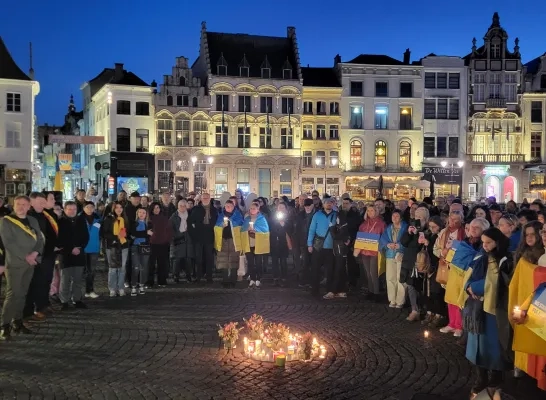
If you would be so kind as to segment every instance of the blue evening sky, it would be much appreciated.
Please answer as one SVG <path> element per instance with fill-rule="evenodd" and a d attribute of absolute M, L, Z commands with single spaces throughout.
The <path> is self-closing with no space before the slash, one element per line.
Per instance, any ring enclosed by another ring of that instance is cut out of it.
<path fill-rule="evenodd" d="M 37 100 L 38 123 L 58 124 L 63 121 L 70 95 L 74 94 L 79 109 L 81 104 L 80 85 L 116 62 L 120 62 L 147 82 L 162 81 L 163 74 L 169 74 L 176 56 L 187 56 L 192 64 L 198 54 L 201 21 L 205 20 L 209 31 L 285 36 L 287 25 L 296 27 L 302 65 L 331 66 L 338 52 L 346 62 L 360 53 L 386 54 L 400 59 L 405 49 L 410 47 L 413 61 L 432 52 L 441 55 L 465 55 L 470 51 L 472 38 L 476 37 L 480 46 L 495 11 L 499 12 L 501 24 L 509 33 L 509 49 L 513 48 L 514 38 L 519 37 L 524 63 L 546 52 L 543 32 L 546 2 L 536 2 L 532 8 L 515 6 L 510 1 L 472 0 L 447 1 L 425 0 L 414 2 L 398 0 L 368 1 L 294 0 L 261 2 L 249 0 L 182 0 L 174 1 L 122 0 L 116 1 L 96 0 L 91 2 L 58 0 L 30 0 L 23 2 L 13 1 L 3 6 L 0 15 L 0 33 L 13 56 L 23 70 L 29 71 L 28 42 L 33 42 L 35 76 L 42 88 Z"/>

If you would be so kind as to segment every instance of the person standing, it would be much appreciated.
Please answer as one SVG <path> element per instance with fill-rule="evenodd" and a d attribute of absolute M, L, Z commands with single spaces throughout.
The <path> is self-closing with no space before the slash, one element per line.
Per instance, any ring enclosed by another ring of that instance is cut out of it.
<path fill-rule="evenodd" d="M 137 218 L 131 229 L 131 237 L 133 241 L 131 248 L 131 255 L 133 268 L 131 282 L 131 296 L 135 296 L 138 294 L 145 295 L 145 285 L 148 278 L 148 263 L 151 250 L 149 240 L 153 233 L 151 224 L 148 219 L 148 211 L 144 208 L 140 208 L 137 212 Z"/>
<path fill-rule="evenodd" d="M 188 232 L 188 222 L 189 214 L 187 208 L 187 201 L 182 199 L 177 202 L 178 211 L 171 216 L 169 221 L 172 234 L 172 240 L 170 248 L 170 258 L 172 266 L 172 272 L 175 283 L 179 283 L 181 269 L 184 268 L 187 281 L 191 283 L 192 279 L 192 271 L 193 267 L 192 260 L 194 256 L 194 251 L 191 238 Z"/>
<path fill-rule="evenodd" d="M 82 301 L 83 293 L 83 276 L 86 260 L 84 249 L 87 245 L 89 240 L 89 234 L 87 226 L 84 219 L 77 216 L 77 203 L 70 201 L 66 201 L 64 208 L 65 216 L 59 220 L 59 236 L 58 243 L 62 257 L 61 262 L 61 270 L 60 297 L 62 309 L 66 310 L 70 301 L 74 302 L 76 308 L 88 308 Z"/>
<path fill-rule="evenodd" d="M 38 221 L 34 218 L 27 215 L 30 208 L 30 199 L 26 196 L 17 196 L 14 201 L 14 212 L 10 215 L 0 219 L 0 237 L 4 246 L 6 271 L 6 294 L 0 319 L 0 340 L 7 340 L 11 339 L 12 323 L 14 332 L 27 334 L 32 333 L 23 323 L 22 319 L 26 296 L 33 274 L 33 269 L 38 263 L 40 254 L 43 250 L 45 242 Z"/>
<path fill-rule="evenodd" d="M 270 220 L 270 239 L 271 243 L 270 248 L 270 252 L 274 277 L 274 286 L 278 286 L 280 284 L 283 288 L 286 284 L 288 271 L 287 270 L 287 260 L 291 246 L 290 236 L 292 233 L 292 224 L 286 203 L 282 202 L 277 204 L 274 214 Z"/>
<path fill-rule="evenodd" d="M 171 199 L 171 195 L 167 192 L 165 192 L 161 194 L 160 202 L 161 204 L 161 210 L 162 214 L 169 218 L 176 212 L 176 208 L 172 202 Z"/>
<path fill-rule="evenodd" d="M 396 210 L 391 214 L 392 222 L 385 230 L 381 236 L 380 241 L 380 251 L 384 252 L 386 259 L 386 274 L 387 292 L 390 308 L 402 308 L 405 302 L 406 292 L 404 285 L 400 281 L 400 276 L 402 260 L 404 251 L 404 247 L 401 243 L 401 239 L 407 229 L 407 224 L 402 220 L 403 212 L 400 210 Z"/>
<path fill-rule="evenodd" d="M 125 206 L 124 211 L 129 224 L 126 228 L 129 232 L 136 219 L 137 212 L 141 207 L 140 203 L 141 201 L 141 197 L 139 192 L 135 191 L 130 194 L 130 202 Z M 127 259 L 125 270 L 125 287 L 128 288 L 131 286 L 132 268 L 132 258 L 129 256 Z M 127 237 L 129 248 L 131 247 L 131 238 Z"/>
<path fill-rule="evenodd" d="M 298 284 L 300 288 L 310 287 L 311 269 L 311 253 L 309 253 L 307 246 L 307 239 L 310 225 L 314 215 L 315 211 L 313 200 L 305 197 L 298 213 L 295 218 L 293 240 L 293 250 L 294 266 L 298 275 Z"/>
<path fill-rule="evenodd" d="M 188 232 L 192 240 L 194 247 L 196 266 L 196 282 L 199 282 L 203 276 L 203 272 L 206 272 L 206 279 L 209 284 L 213 282 L 212 274 L 214 266 L 215 232 L 214 228 L 218 218 L 218 210 L 212 206 L 210 194 L 204 192 L 201 197 L 201 203 L 194 207 L 188 219 Z"/>
<path fill-rule="evenodd" d="M 368 289 L 368 299 L 380 302 L 381 300 L 379 296 L 380 292 L 379 283 L 379 248 L 375 249 L 361 250 L 360 254 L 362 262 L 361 280 L 366 277 Z M 360 226 L 359 228 L 359 232 L 363 232 L 380 238 L 386 228 L 385 217 L 378 213 L 377 206 L 375 207 L 368 207 L 366 210 L 366 218 Z M 384 205 L 383 200 L 378 200 L 375 204 Z M 390 214 L 388 220 L 392 221 Z"/>
<path fill-rule="evenodd" d="M 157 202 L 153 202 L 150 207 L 150 221 L 153 228 L 153 234 L 150 238 L 151 250 L 149 261 L 149 274 L 148 281 L 146 286 L 149 288 L 153 287 L 155 282 L 155 274 L 157 270 L 157 282 L 158 286 L 166 286 L 169 267 L 169 245 L 171 240 L 172 234 L 169 228 L 169 218 L 161 212 L 161 205 Z"/>
<path fill-rule="evenodd" d="M 241 227 L 243 223 L 243 217 L 232 201 L 228 200 L 225 204 L 223 210 L 218 215 L 214 230 L 215 236 L 215 248 L 218 253 L 217 258 L 218 264 L 218 268 L 223 270 L 223 285 L 227 287 L 234 287 L 237 279 L 237 271 L 239 263 L 239 258 L 241 250 Z"/>
<path fill-rule="evenodd" d="M 84 207 L 83 212 L 80 216 L 85 222 L 88 230 L 89 240 L 84 250 L 85 256 L 85 278 L 86 282 L 85 293 L 85 297 L 94 299 L 100 296 L 94 292 L 95 270 L 97 265 L 98 257 L 100 250 L 100 235 L 101 221 L 99 216 L 95 212 L 95 206 L 91 201 L 87 201 Z"/>
<path fill-rule="evenodd" d="M 254 287 L 259 288 L 261 285 L 261 277 L 263 270 L 263 263 L 270 251 L 270 238 L 269 227 L 266 219 L 259 211 L 259 204 L 254 202 L 249 205 L 249 214 L 245 219 L 241 231 L 242 250 L 245 254 L 248 266 L 248 273 L 250 278 L 249 287 Z"/>
<path fill-rule="evenodd" d="M 128 239 L 127 241 L 129 222 L 125 215 L 123 207 L 120 202 L 115 202 L 112 208 L 112 213 L 107 216 L 104 220 L 101 228 L 101 232 L 106 242 L 106 254 L 109 268 L 108 277 L 108 285 L 110 293 L 110 297 L 114 297 L 118 294 L 123 297 L 126 294 L 124 289 L 125 269 L 128 257 L 129 250 Z"/>

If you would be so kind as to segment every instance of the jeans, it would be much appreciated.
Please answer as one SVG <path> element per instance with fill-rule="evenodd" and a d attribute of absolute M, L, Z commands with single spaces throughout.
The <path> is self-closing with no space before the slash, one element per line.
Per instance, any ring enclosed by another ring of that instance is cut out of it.
<path fill-rule="evenodd" d="M 180 279 L 180 274 L 183 270 L 185 272 L 186 278 L 190 282 L 193 270 L 193 264 L 192 259 L 188 258 L 171 258 L 172 274 L 174 279 Z"/>
<path fill-rule="evenodd" d="M 196 279 L 199 280 L 203 277 L 203 271 L 207 272 L 206 273 L 206 277 L 207 281 L 212 282 L 213 278 L 213 271 L 215 264 L 215 252 L 213 243 L 194 243 L 195 257 Z"/>
<path fill-rule="evenodd" d="M 255 248 L 251 248 L 251 252 L 245 253 L 248 267 L 248 273 L 252 281 L 260 281 L 263 269 L 263 265 L 264 259 L 268 255 L 258 254 L 254 254 Z"/>
<path fill-rule="evenodd" d="M 369 293 L 374 295 L 379 294 L 379 288 L 378 265 L 378 256 L 368 256 L 362 255 L 361 258 L 362 258 L 363 270 L 361 274 L 361 278 L 366 275 L 368 288 Z"/>
<path fill-rule="evenodd" d="M 138 250 L 138 246 L 131 246 L 132 271 L 131 280 L 131 285 L 134 289 L 138 282 L 142 288 L 146 283 L 149 276 L 148 270 L 149 258 L 149 254 L 140 254 Z"/>
<path fill-rule="evenodd" d="M 401 262 L 397 262 L 394 258 L 386 258 L 386 279 L 388 299 L 391 304 L 395 304 L 399 306 L 403 306 L 405 302 L 406 290 L 403 284 L 400 283 Z"/>
<path fill-rule="evenodd" d="M 149 267 L 149 274 L 147 283 L 151 286 L 153 286 L 155 280 L 154 276 L 157 271 L 157 281 L 158 285 L 166 285 L 167 281 L 169 266 L 169 244 L 151 244 L 151 252 L 148 265 Z"/>
<path fill-rule="evenodd" d="M 347 258 L 342 256 L 334 256 L 334 261 L 326 266 L 326 274 L 327 284 L 326 282 L 327 291 L 336 294 L 345 292 L 345 285 L 347 273 L 346 264 Z"/>
<path fill-rule="evenodd" d="M 61 274 L 60 291 L 59 296 L 62 303 L 68 303 L 71 299 L 75 302 L 79 302 L 82 300 L 83 292 L 83 280 L 84 266 L 75 266 L 73 267 L 66 267 L 61 269 Z"/>
<path fill-rule="evenodd" d="M 285 280 L 287 277 L 287 257 L 280 257 L 272 255 L 271 257 L 272 261 L 272 267 L 273 271 L 274 279 L 281 279 Z M 279 267 L 280 264 L 280 269 Z"/>
<path fill-rule="evenodd" d="M 124 290 L 125 274 L 125 266 L 127 265 L 127 261 L 129 252 L 129 248 L 123 248 L 121 251 L 121 265 L 117 268 L 109 268 L 108 277 L 108 286 L 110 291 L 119 291 Z M 113 260 L 114 254 L 115 249 L 107 249 L 106 253 L 108 259 L 109 265 L 116 265 L 115 261 Z"/>
<path fill-rule="evenodd" d="M 86 283 L 86 293 L 94 292 L 94 282 L 96 273 L 96 269 L 98 258 L 98 253 L 86 253 L 85 277 Z"/>
<path fill-rule="evenodd" d="M 320 295 L 321 268 L 323 267 L 327 268 L 335 263 L 335 258 L 332 249 L 322 249 L 318 251 L 314 249 L 311 255 L 312 265 L 311 277 L 312 293 L 314 295 Z"/>
<path fill-rule="evenodd" d="M 414 286 L 410 285 L 406 285 L 406 288 L 408 295 L 412 311 L 415 312 L 419 312 L 419 301 L 418 303 L 419 297 L 419 293 L 417 289 Z"/>
<path fill-rule="evenodd" d="M 309 284 L 310 280 L 311 270 L 311 255 L 308 251 L 308 248 L 303 246 L 297 246 L 293 248 L 294 266 L 297 272 L 298 276 L 298 281 L 300 285 L 304 285 Z"/>

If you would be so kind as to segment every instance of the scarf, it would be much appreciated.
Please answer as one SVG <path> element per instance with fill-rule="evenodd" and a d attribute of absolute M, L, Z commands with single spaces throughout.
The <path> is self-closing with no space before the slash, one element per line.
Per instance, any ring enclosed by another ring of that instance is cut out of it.
<path fill-rule="evenodd" d="M 14 217 L 10 216 L 6 216 L 5 219 L 10 221 L 15 225 L 17 226 L 29 235 L 36 241 L 37 239 L 37 235 L 34 230 L 23 223 L 18 217 L 14 216 Z"/>
<path fill-rule="evenodd" d="M 44 211 L 43 214 L 44 216 L 48 221 L 54 231 L 57 236 L 59 231 L 59 230 L 57 222 L 47 211 Z"/>
<path fill-rule="evenodd" d="M 210 209 L 211 205 L 210 203 L 207 205 L 203 205 L 203 206 L 205 210 L 205 215 L 203 223 L 206 225 L 209 225 L 210 223 Z"/>
<path fill-rule="evenodd" d="M 126 238 L 123 238 L 119 237 L 120 232 L 124 229 L 125 229 L 125 225 L 124 220 L 122 217 L 117 217 L 117 218 L 114 223 L 113 232 L 113 234 L 119 238 L 120 242 L 122 245 L 126 243 L 127 242 Z"/>
<path fill-rule="evenodd" d="M 188 213 L 186 210 L 184 213 L 178 212 L 178 215 L 181 220 L 179 228 L 179 232 L 184 233 L 182 232 L 186 232 L 187 228 L 187 223 Z"/>

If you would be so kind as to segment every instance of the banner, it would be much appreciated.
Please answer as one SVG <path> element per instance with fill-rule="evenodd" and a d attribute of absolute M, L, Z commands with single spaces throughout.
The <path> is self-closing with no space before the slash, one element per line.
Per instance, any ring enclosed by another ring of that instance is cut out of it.
<path fill-rule="evenodd" d="M 81 144 L 104 144 L 105 140 L 104 136 L 87 136 L 65 135 L 48 135 L 49 143 Z"/>
<path fill-rule="evenodd" d="M 58 154 L 59 166 L 59 170 L 62 171 L 71 171 L 72 167 L 72 154 L 64 154 L 60 153 L 62 154 Z"/>
<path fill-rule="evenodd" d="M 540 337 L 546 342 L 546 283 L 539 286 L 533 297 L 532 302 L 530 306 L 527 314 L 528 318 L 525 324 L 526 327 Z"/>
<path fill-rule="evenodd" d="M 357 235 L 354 247 L 356 249 L 378 252 L 379 246 L 379 241 L 380 235 L 378 234 L 363 232 L 358 232 Z"/>

